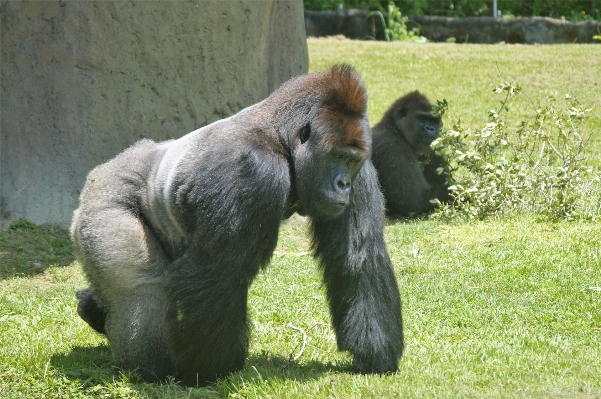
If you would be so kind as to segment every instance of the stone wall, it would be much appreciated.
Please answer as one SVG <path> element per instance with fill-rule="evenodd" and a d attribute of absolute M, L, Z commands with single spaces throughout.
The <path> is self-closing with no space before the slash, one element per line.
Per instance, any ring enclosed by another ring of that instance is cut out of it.
<path fill-rule="evenodd" d="M 422 35 L 431 41 L 440 42 L 445 41 L 450 38 L 454 38 L 457 43 L 497 43 L 501 42 L 529 44 L 578 43 L 594 43 L 592 37 L 601 31 L 600 23 L 596 21 L 590 21 L 574 23 L 545 17 L 517 18 L 508 19 L 487 17 L 455 18 L 424 16 L 409 16 L 408 28 L 419 26 Z M 384 40 L 382 23 L 379 18 L 368 17 L 370 11 L 360 10 L 340 10 L 336 11 L 305 11 L 305 23 L 307 36 L 329 36 L 341 34 L 349 38 L 356 39 L 374 38 L 378 40 Z"/>
<path fill-rule="evenodd" d="M 576 22 L 576 23 L 544 17 L 519 18 L 497 18 L 489 17 L 455 18 L 420 16 L 413 16 L 407 27 L 421 26 L 421 34 L 430 40 L 436 42 L 445 41 L 451 37 L 455 39 L 457 43 L 496 43 L 503 42 L 513 44 L 534 44 L 593 43 L 593 36 L 599 34 L 600 24 L 596 21 Z"/>
<path fill-rule="evenodd" d="M 289 77 L 307 72 L 308 62 L 302 0 L 279 1 L 275 0 L 214 1 L 2 1 L 0 8 L 1 27 L 0 228 L 4 229 L 16 218 L 26 218 L 36 223 L 53 223 L 64 227 L 68 226 L 86 175 L 93 167 L 115 155 L 140 138 L 160 140 L 179 137 L 199 127 L 232 114 L 244 107 L 262 100 Z"/>
<path fill-rule="evenodd" d="M 368 16 L 371 12 L 363 10 L 354 10 L 319 11 L 304 10 L 306 32 L 307 36 L 318 37 L 341 35 L 351 39 L 359 39 L 366 40 L 371 39 L 384 40 L 384 30 L 381 21 L 374 16 Z"/>

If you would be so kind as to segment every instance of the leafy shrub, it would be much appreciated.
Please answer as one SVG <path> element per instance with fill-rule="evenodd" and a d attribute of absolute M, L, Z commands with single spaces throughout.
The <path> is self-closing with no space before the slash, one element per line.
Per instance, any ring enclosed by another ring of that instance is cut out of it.
<path fill-rule="evenodd" d="M 555 94 L 544 104 L 538 104 L 530 121 L 523 121 L 512 127 L 500 115 L 509 111 L 508 103 L 522 92 L 519 86 L 506 82 L 493 90 L 497 93 L 504 93 L 505 97 L 499 111 L 489 110 L 489 121 L 481 130 L 473 131 L 458 123 L 450 129 L 443 129 L 439 138 L 432 145 L 435 152 L 445 156 L 448 161 L 446 168 L 451 180 L 452 203 L 440 205 L 434 216 L 441 218 L 464 217 L 475 219 L 524 211 L 534 212 L 544 218 L 552 220 L 597 219 L 601 218 L 601 183 L 598 172 L 586 164 L 586 158 L 583 151 L 588 139 L 579 134 L 589 112 L 573 97 L 567 94 L 562 102 Z M 448 107 L 447 101 L 438 101 L 434 109 L 444 115 Z"/>
<path fill-rule="evenodd" d="M 536 0 L 532 1 L 514 0 L 498 0 L 497 5 L 504 15 L 508 14 L 527 17 L 534 16 L 546 16 L 556 18 L 564 17 L 570 21 L 575 21 L 599 19 L 600 14 L 599 3 L 589 0 L 564 0 L 558 1 Z M 395 5 L 406 15 L 427 15 L 456 17 L 479 16 L 492 16 L 492 2 L 488 0 L 394 0 Z M 305 10 L 336 10 L 341 3 L 344 9 L 363 9 L 385 11 L 390 0 L 303 0 Z"/>
<path fill-rule="evenodd" d="M 408 17 L 402 15 L 398 7 L 397 8 L 393 2 L 388 3 L 387 18 L 385 19 L 383 14 L 379 11 L 374 11 L 367 16 L 378 15 L 384 27 L 384 32 L 386 41 L 404 41 L 427 42 L 427 39 L 419 34 L 419 28 L 414 28 L 409 31 L 406 25 Z"/>
<path fill-rule="evenodd" d="M 21 231 L 32 230 L 32 231 L 36 229 L 36 225 L 32 222 L 28 220 L 21 218 L 11 223 L 9 227 L 9 231 Z"/>

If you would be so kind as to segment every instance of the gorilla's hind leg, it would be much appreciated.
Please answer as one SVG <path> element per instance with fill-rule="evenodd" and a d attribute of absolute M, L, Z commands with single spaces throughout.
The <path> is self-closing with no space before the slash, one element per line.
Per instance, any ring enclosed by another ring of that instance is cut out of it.
<path fill-rule="evenodd" d="M 161 276 L 169 263 L 155 234 L 136 213 L 117 204 L 107 201 L 90 209 L 83 208 L 74 230 L 79 244 L 80 260 L 90 283 L 90 288 L 79 293 L 81 317 L 97 330 L 101 328 L 109 341 L 117 369 L 138 371 L 146 381 L 163 380 L 166 376 L 176 374 L 169 351 L 166 325 L 168 317 L 165 285 Z M 97 186 L 93 185 L 88 194 L 102 198 L 102 193 L 93 191 Z M 97 311 L 99 304 L 105 315 Z M 96 179 L 95 183 L 100 184 L 102 176 Z"/>
<path fill-rule="evenodd" d="M 117 369 L 137 371 L 143 379 L 149 382 L 163 381 L 168 375 L 175 375 L 176 370 L 169 349 L 166 325 L 169 319 L 167 312 L 167 303 L 163 287 L 159 284 L 142 284 L 127 291 L 122 292 L 118 302 L 112 304 L 111 311 L 107 314 L 106 327 L 106 335 L 109 340 Z"/>
<path fill-rule="evenodd" d="M 80 317 L 90 325 L 96 331 L 103 334 L 105 333 L 106 311 L 97 303 L 93 296 L 91 289 L 87 288 L 76 292 L 76 297 L 79 301 L 77 307 L 77 311 Z"/>

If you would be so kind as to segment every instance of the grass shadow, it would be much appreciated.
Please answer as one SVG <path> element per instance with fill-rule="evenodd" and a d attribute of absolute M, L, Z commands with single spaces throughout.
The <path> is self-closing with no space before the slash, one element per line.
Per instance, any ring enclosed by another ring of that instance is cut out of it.
<path fill-rule="evenodd" d="M 324 374 L 331 373 L 352 373 L 350 365 L 325 363 L 313 360 L 306 362 L 291 362 L 284 357 L 263 352 L 262 353 L 249 356 L 243 369 L 218 382 L 217 390 L 227 397 L 231 395 L 244 397 L 247 389 L 249 385 L 277 385 L 282 384 L 282 381 L 291 381 L 303 383 L 320 379 Z"/>
<path fill-rule="evenodd" d="M 61 353 L 53 355 L 50 360 L 50 364 L 55 368 L 63 373 L 69 380 L 80 380 L 83 387 L 99 384 L 109 384 L 114 378 L 114 363 L 110 349 L 108 345 L 101 345 L 94 347 L 73 347 L 69 353 Z"/>
<path fill-rule="evenodd" d="M 36 226 L 34 223 L 20 219 L 11 224 L 8 231 L 0 233 L 0 280 L 16 276 L 24 276 L 29 277 L 43 273 L 50 266 L 66 266 L 74 262 L 74 249 L 68 231 L 51 225 L 44 225 Z"/>
<path fill-rule="evenodd" d="M 273 378 L 286 379 L 298 381 L 305 381 L 317 379 L 324 373 L 335 372 L 351 372 L 350 363 L 348 366 L 341 364 L 324 363 L 314 360 L 306 362 L 292 362 L 282 356 L 270 354 L 266 352 L 262 352 L 261 354 L 251 355 L 247 359 L 244 369 L 235 374 L 260 376 L 263 379 L 269 379 Z"/>
<path fill-rule="evenodd" d="M 178 385 L 172 380 L 159 384 L 150 384 L 145 382 L 134 372 L 126 372 L 122 373 L 114 367 L 114 363 L 110 349 L 108 345 L 101 345 L 94 347 L 73 347 L 69 353 L 56 354 L 51 357 L 50 364 L 68 379 L 79 383 L 83 391 L 99 386 L 109 386 L 116 383 L 125 384 L 131 389 L 142 392 L 148 392 L 148 390 L 175 389 L 187 390 L 191 388 Z M 350 366 L 335 364 L 325 364 L 314 360 L 302 363 L 292 362 L 281 356 L 264 352 L 248 356 L 243 370 L 235 372 L 211 385 L 197 389 L 207 394 L 220 396 L 228 393 L 242 391 L 244 386 L 251 384 L 260 384 L 274 380 L 290 380 L 302 382 L 319 379 L 324 373 L 337 372 L 350 372 Z"/>

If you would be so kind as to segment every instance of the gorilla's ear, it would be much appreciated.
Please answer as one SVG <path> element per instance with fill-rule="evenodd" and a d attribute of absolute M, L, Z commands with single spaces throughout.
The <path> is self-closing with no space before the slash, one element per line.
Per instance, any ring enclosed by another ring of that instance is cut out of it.
<path fill-rule="evenodd" d="M 304 144 L 310 137 L 311 133 L 311 129 L 310 124 L 306 124 L 308 125 L 303 126 L 299 132 L 299 136 L 300 138 L 301 144 Z"/>

